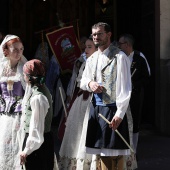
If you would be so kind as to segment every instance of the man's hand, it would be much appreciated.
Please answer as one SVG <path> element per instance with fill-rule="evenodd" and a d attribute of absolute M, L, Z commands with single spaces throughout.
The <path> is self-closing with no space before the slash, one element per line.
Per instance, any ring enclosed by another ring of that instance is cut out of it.
<path fill-rule="evenodd" d="M 27 154 L 26 154 L 23 152 L 21 152 L 20 157 L 20 164 L 23 165 L 25 164 L 26 160 Z"/>
<path fill-rule="evenodd" d="M 122 121 L 122 119 L 117 116 L 114 116 L 111 122 L 110 127 L 114 130 L 116 130 Z"/>
<path fill-rule="evenodd" d="M 92 81 L 88 84 L 90 88 L 94 93 L 102 93 L 103 89 L 103 86 L 102 86 L 96 82 Z"/>

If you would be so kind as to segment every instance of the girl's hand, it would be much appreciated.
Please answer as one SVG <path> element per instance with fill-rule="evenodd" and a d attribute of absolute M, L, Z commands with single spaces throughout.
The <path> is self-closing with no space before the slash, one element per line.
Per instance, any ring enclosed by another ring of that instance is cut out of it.
<path fill-rule="evenodd" d="M 23 152 L 21 152 L 20 157 L 20 164 L 23 165 L 25 164 L 26 160 L 27 154 L 26 154 Z"/>

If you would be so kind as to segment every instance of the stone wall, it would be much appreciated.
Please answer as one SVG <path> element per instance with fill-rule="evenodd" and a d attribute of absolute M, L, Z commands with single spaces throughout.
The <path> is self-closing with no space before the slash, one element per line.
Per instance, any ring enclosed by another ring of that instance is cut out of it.
<path fill-rule="evenodd" d="M 159 114 L 157 111 L 156 118 L 156 123 L 160 130 L 162 132 L 166 134 L 170 134 L 170 2 L 167 0 L 161 0 L 160 3 L 160 86 L 157 86 L 161 88 L 160 89 L 156 89 L 160 91 L 160 105 Z"/>

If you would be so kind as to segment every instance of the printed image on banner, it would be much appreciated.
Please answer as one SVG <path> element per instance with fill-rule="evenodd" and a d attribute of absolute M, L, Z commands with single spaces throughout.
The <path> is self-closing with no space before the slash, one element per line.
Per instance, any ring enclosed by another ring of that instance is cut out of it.
<path fill-rule="evenodd" d="M 52 51 L 53 51 L 54 56 L 55 55 L 59 65 L 60 65 L 61 70 L 64 71 L 72 70 L 74 65 L 75 60 L 80 57 L 81 53 L 76 36 L 74 30 L 73 26 L 68 26 L 70 27 L 64 27 L 62 28 L 46 34 L 47 38 L 48 41 Z"/>

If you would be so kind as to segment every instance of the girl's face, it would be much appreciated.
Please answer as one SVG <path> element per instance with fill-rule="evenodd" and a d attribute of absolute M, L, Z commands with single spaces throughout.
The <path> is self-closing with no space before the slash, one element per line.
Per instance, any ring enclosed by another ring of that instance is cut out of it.
<path fill-rule="evenodd" d="M 14 60 L 19 61 L 21 57 L 23 54 L 23 52 L 24 48 L 22 43 L 20 42 L 16 42 L 14 43 L 9 46 L 8 47 L 8 58 L 9 56 L 10 60 Z"/>
<path fill-rule="evenodd" d="M 88 58 L 89 57 L 97 50 L 92 40 L 88 39 L 89 40 L 86 40 L 85 44 L 86 48 L 85 49 L 86 57 Z"/>

